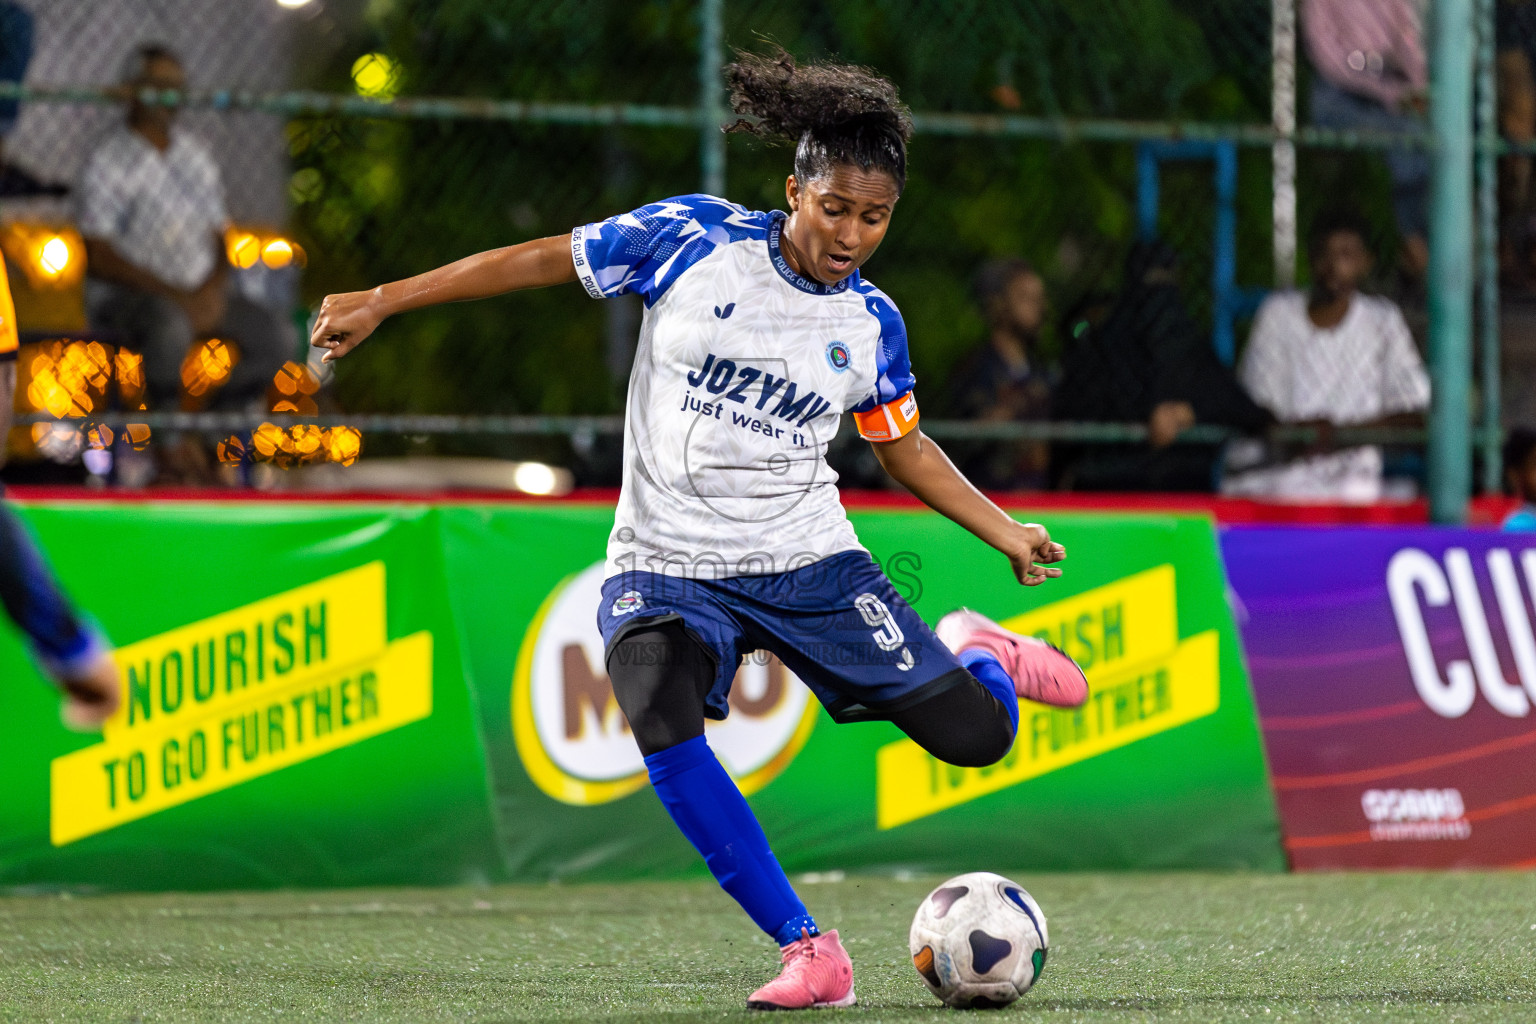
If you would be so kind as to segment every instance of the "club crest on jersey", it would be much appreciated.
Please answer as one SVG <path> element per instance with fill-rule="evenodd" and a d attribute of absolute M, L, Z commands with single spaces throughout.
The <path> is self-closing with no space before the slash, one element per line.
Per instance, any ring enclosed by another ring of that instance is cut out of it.
<path fill-rule="evenodd" d="M 618 616 L 631 613 L 638 610 L 644 606 L 643 595 L 637 591 L 627 591 L 616 599 L 611 608 L 611 615 Z"/>
<path fill-rule="evenodd" d="M 841 373 L 846 371 L 851 364 L 851 355 L 846 345 L 839 341 L 834 340 L 827 345 L 826 354 L 830 364 L 836 372 Z"/>

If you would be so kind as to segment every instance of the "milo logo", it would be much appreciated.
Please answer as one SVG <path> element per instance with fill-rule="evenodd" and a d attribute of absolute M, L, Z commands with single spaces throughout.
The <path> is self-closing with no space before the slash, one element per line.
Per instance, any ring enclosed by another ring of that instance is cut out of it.
<path fill-rule="evenodd" d="M 515 743 L 522 763 L 535 784 L 550 797 L 573 805 L 594 805 L 620 799 L 648 784 L 643 760 L 614 696 L 604 663 L 602 638 L 595 620 L 603 582 L 609 572 L 605 562 L 599 562 L 561 583 L 546 599 L 524 637 L 514 673 L 511 716 Z M 814 726 L 820 708 L 804 685 L 778 659 L 760 654 L 745 660 L 732 683 L 729 719 L 706 724 L 709 745 L 745 794 L 765 787 L 799 753 Z M 638 595 L 622 595 L 613 611 L 641 611 Z"/>

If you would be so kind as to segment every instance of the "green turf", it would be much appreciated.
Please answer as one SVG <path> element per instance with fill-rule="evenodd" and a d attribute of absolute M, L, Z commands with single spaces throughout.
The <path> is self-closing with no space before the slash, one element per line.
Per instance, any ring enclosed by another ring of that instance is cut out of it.
<path fill-rule="evenodd" d="M 0 896 L 0 1021 L 709 1021 L 764 1017 L 742 1009 L 745 995 L 778 967 L 772 949 L 727 899 L 706 881 L 622 885 L 217 894 Z M 1020 875 L 1048 913 L 1054 946 L 1042 980 L 1007 1016 L 1054 1021 L 1231 1020 L 1536 1021 L 1536 874 L 1292 875 Z M 937 879 L 852 878 L 800 887 L 822 924 L 839 926 L 854 960 L 860 1007 L 816 1017 L 871 1022 L 964 1019 L 939 1008 L 922 987 L 907 959 L 906 932 L 912 910 Z"/>

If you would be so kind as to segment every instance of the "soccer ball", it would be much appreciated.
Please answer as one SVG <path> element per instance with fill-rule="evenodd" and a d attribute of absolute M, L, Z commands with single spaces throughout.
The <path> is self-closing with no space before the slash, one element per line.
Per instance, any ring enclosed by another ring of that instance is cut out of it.
<path fill-rule="evenodd" d="M 919 907 L 910 929 L 909 946 L 915 967 L 929 989 L 946 1005 L 957 1008 L 998 1008 L 1014 1002 L 1038 980 L 1048 953 L 1047 919 L 1033 898 L 1020 885 L 992 872 L 974 872 L 953 877 L 928 895 Z"/>

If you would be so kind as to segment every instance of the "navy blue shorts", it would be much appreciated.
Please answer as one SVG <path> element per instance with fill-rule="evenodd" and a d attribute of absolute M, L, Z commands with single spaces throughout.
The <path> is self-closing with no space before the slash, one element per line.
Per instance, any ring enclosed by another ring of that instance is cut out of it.
<path fill-rule="evenodd" d="M 605 580 L 597 619 L 609 657 L 620 639 L 637 628 L 663 621 L 677 621 L 715 657 L 716 677 L 706 700 L 705 715 L 715 720 L 726 718 L 730 688 L 743 657 L 761 649 L 775 655 L 810 688 L 836 721 L 882 720 L 971 678 L 955 656 L 896 591 L 867 552 L 849 550 L 791 572 L 709 580 L 687 579 L 647 572 L 625 572 Z"/>

